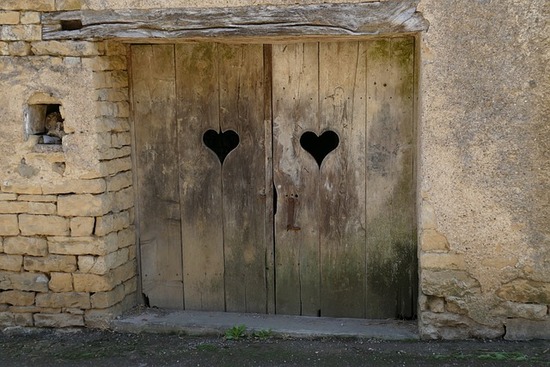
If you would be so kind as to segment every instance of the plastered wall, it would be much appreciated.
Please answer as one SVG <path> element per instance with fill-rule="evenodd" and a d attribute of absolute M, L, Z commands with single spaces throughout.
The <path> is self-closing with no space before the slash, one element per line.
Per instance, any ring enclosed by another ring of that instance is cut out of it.
<path fill-rule="evenodd" d="M 549 24 L 550 6 L 545 0 L 492 1 L 488 0 L 421 0 L 417 7 L 431 27 L 419 37 L 419 96 L 417 130 L 417 167 L 420 295 L 419 300 L 419 332 L 425 338 L 505 337 L 509 339 L 550 338 L 550 152 L 549 106 L 550 74 Z M 0 325 L 51 326 L 98 325 L 135 304 L 136 276 L 133 199 L 131 173 L 128 83 L 125 45 L 112 41 L 42 41 L 40 19 L 41 12 L 87 9 L 93 10 L 134 8 L 231 6 L 290 3 L 285 1 L 81 0 L 4 0 L 0 6 L 0 70 L 1 90 L 0 185 Z M 61 151 L 36 153 L 34 137 L 24 140 L 24 111 L 31 98 L 52 98 L 61 103 L 66 132 Z"/>

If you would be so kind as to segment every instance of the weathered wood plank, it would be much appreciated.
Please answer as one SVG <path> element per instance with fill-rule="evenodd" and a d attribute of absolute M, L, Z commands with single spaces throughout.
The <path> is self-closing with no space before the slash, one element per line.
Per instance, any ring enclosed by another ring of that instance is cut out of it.
<path fill-rule="evenodd" d="M 264 224 L 264 232 L 267 249 L 266 250 L 266 271 L 267 293 L 267 314 L 275 314 L 275 283 L 274 232 L 274 209 L 276 200 L 273 179 L 273 135 L 272 112 L 272 45 L 263 45 L 264 53 L 264 83 L 263 87 L 264 97 L 264 129 L 265 133 L 264 137 L 265 151 L 265 175 L 266 189 L 265 193 L 266 203 L 266 212 Z"/>
<path fill-rule="evenodd" d="M 170 45 L 147 46 L 132 46 L 132 85 L 136 151 L 137 191 L 140 241 L 142 289 L 151 306 L 170 308 L 183 308 L 183 290 L 181 266 L 180 212 L 178 182 L 178 156 L 173 147 L 177 146 L 175 96 L 174 47 Z"/>
<path fill-rule="evenodd" d="M 224 285 L 223 217 L 220 161 L 217 155 L 203 144 L 203 133 L 209 129 L 219 130 L 219 104 L 217 44 L 181 44 L 176 46 L 176 57 L 178 108 L 177 117 L 178 121 L 180 177 L 180 191 L 182 214 L 183 259 L 185 302 L 185 308 L 193 310 L 225 310 Z M 177 150 L 174 145 L 170 149 Z"/>
<path fill-rule="evenodd" d="M 220 112 L 220 124 L 222 131 L 231 130 L 236 131 L 240 138 L 239 146 L 229 154 L 222 165 L 223 224 L 225 265 L 225 285 L 226 311 L 267 313 L 266 257 L 267 245 L 264 229 L 266 208 L 265 154 L 265 140 L 263 77 L 263 45 L 218 45 Z"/>
<path fill-rule="evenodd" d="M 368 106 L 367 111 L 367 248 L 367 318 L 380 318 L 413 317 L 414 311 L 416 284 L 416 242 L 415 235 L 413 175 L 414 139 L 413 133 L 414 39 L 409 38 L 373 41 L 368 48 L 367 77 Z"/>
<path fill-rule="evenodd" d="M 331 42 L 319 44 L 320 131 L 333 130 L 339 135 L 339 146 L 327 155 L 320 168 L 319 187 L 320 212 L 319 231 L 320 235 L 321 315 L 333 317 L 365 317 L 366 261 L 365 174 L 366 80 L 366 42 Z"/>
<path fill-rule="evenodd" d="M 76 39 L 106 39 L 111 38 L 128 39 L 206 38 L 235 37 L 269 37 L 284 36 L 288 37 L 325 36 L 368 36 L 422 31 L 427 30 L 428 24 L 416 9 L 418 0 L 399 0 L 378 2 L 298 5 L 278 6 L 255 6 L 220 8 L 189 8 L 138 10 L 89 10 L 46 13 L 42 16 L 43 38 L 47 40 Z M 80 20 L 82 28 L 74 29 Z"/>
<path fill-rule="evenodd" d="M 275 220 L 276 306 L 277 313 L 284 314 L 318 315 L 320 307 L 319 248 L 318 220 L 320 213 L 317 184 L 320 171 L 316 162 L 300 145 L 300 136 L 305 130 L 318 131 L 319 126 L 318 113 L 318 43 L 313 43 L 299 44 L 273 45 L 273 123 L 274 181 L 278 199 Z"/>

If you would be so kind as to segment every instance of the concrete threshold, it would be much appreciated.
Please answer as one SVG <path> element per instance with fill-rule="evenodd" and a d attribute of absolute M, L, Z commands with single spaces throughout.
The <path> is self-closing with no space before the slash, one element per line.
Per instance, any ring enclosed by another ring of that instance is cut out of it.
<path fill-rule="evenodd" d="M 139 310 L 119 317 L 111 322 L 112 329 L 116 331 L 137 333 L 142 332 L 171 333 L 179 333 L 198 336 L 223 335 L 227 329 L 240 325 L 245 325 L 247 333 L 270 330 L 272 335 L 286 337 L 354 337 L 370 339 L 393 340 L 412 340 L 419 339 L 416 321 L 384 320 L 317 317 L 218 312 L 178 311 L 148 308 Z"/>

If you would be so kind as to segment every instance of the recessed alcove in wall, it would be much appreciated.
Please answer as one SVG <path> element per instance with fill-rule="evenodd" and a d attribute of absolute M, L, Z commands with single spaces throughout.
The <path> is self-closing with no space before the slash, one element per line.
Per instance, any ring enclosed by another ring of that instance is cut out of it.
<path fill-rule="evenodd" d="M 57 145 L 61 147 L 63 136 L 65 136 L 62 113 L 61 103 L 49 97 L 47 101 L 38 101 L 38 103 L 29 103 L 26 108 L 24 116 L 24 122 L 25 138 L 27 139 L 31 136 L 38 136 L 37 143 L 39 145 Z"/>

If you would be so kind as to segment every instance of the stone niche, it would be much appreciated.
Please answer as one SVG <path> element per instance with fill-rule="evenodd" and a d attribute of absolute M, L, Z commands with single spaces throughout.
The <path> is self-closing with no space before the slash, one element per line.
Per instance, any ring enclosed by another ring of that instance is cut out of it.
<path fill-rule="evenodd" d="M 47 93 L 35 93 L 29 100 L 25 108 L 24 115 L 24 128 L 25 140 L 27 140 L 32 136 L 36 136 L 36 145 L 35 150 L 43 150 L 45 145 L 50 146 L 50 150 L 61 150 L 62 139 L 66 135 L 64 129 L 64 121 L 62 113 L 63 109 L 60 101 Z"/>

